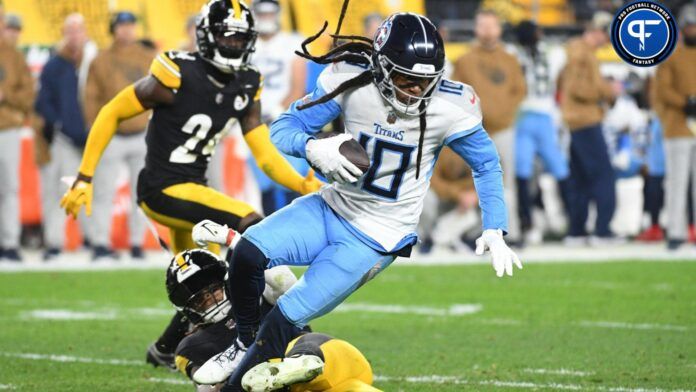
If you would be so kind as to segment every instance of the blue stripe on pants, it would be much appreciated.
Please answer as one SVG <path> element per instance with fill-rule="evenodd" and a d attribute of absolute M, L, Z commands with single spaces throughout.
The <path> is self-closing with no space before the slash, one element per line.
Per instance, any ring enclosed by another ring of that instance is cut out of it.
<path fill-rule="evenodd" d="M 609 225 L 615 210 L 615 173 L 610 162 L 606 143 L 602 131 L 601 124 L 571 131 L 570 162 L 571 172 L 570 223 L 569 236 L 586 236 L 585 225 L 587 220 L 589 203 L 592 199 L 596 203 L 597 211 L 597 217 L 594 234 L 598 236 L 611 236 Z"/>

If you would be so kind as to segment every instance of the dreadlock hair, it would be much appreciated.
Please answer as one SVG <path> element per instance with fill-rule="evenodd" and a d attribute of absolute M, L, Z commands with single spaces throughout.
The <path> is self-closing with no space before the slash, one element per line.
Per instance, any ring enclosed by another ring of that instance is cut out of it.
<path fill-rule="evenodd" d="M 298 56 L 320 64 L 328 64 L 342 62 L 346 62 L 366 65 L 369 69 L 342 83 L 332 91 L 315 100 L 307 102 L 297 106 L 297 110 L 304 110 L 329 101 L 346 91 L 357 89 L 369 85 L 374 79 L 374 66 L 372 62 L 373 46 L 373 40 L 367 37 L 352 35 L 339 35 L 340 28 L 346 13 L 349 0 L 345 0 L 340 15 L 336 32 L 330 35 L 333 39 L 334 47 L 322 56 L 315 56 L 310 53 L 307 46 L 318 39 L 326 30 L 329 23 L 325 21 L 320 31 L 304 40 L 301 46 L 303 51 L 294 51 Z M 421 113 L 419 121 L 420 129 L 416 168 L 416 179 L 419 178 L 425 132 L 427 124 L 426 120 L 425 103 L 421 101 L 420 106 Z M 347 42 L 337 45 L 338 40 L 347 40 Z"/>
<path fill-rule="evenodd" d="M 335 47 L 322 56 L 313 56 L 306 47 L 320 37 L 328 27 L 328 23 L 324 22 L 322 29 L 316 34 L 307 38 L 302 44 L 302 51 L 294 52 L 299 56 L 320 64 L 327 64 L 345 61 L 360 64 L 367 65 L 369 69 L 361 73 L 357 76 L 342 83 L 337 88 L 316 100 L 308 102 L 298 106 L 298 110 L 304 110 L 319 104 L 327 102 L 344 92 L 350 89 L 356 89 L 368 85 L 373 79 L 373 74 L 371 56 L 373 51 L 371 39 L 359 36 L 343 35 L 331 34 L 334 39 L 350 40 Z"/>

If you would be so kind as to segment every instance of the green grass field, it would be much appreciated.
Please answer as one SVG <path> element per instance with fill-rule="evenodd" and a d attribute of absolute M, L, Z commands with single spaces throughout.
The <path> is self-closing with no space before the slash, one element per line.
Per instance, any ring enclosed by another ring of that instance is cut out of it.
<path fill-rule="evenodd" d="M 394 266 L 353 295 L 345 308 L 312 323 L 315 330 L 348 340 L 363 351 L 379 377 L 375 385 L 386 391 L 586 390 L 623 392 L 696 391 L 696 262 L 618 262 L 612 263 L 529 264 L 512 279 L 496 279 L 490 266 Z M 158 271 L 112 271 L 108 272 L 0 273 L 0 389 L 27 391 L 192 391 L 181 375 L 146 366 L 143 361 L 146 346 L 157 337 L 169 318 L 162 273 Z M 457 309 L 480 309 L 472 314 L 458 314 Z M 371 307 L 367 305 L 395 305 L 391 307 Z"/>

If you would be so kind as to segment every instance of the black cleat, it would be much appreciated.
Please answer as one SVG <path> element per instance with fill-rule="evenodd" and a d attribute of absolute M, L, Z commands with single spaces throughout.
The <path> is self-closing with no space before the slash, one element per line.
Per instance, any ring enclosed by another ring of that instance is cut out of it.
<path fill-rule="evenodd" d="M 160 367 L 160 366 L 168 368 L 173 371 L 177 371 L 175 364 L 175 353 L 170 353 L 162 352 L 157 348 L 156 343 L 152 343 L 148 348 L 146 356 L 146 362 L 156 367 Z"/>

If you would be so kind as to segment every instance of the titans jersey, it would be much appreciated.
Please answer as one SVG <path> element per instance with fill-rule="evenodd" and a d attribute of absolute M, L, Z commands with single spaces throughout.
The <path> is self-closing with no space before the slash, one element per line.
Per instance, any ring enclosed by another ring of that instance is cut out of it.
<path fill-rule="evenodd" d="M 416 167 L 420 130 L 420 118 L 394 115 L 390 105 L 382 98 L 376 86 L 372 84 L 346 92 L 328 102 L 303 111 L 297 110 L 297 102 L 272 127 L 273 139 L 285 153 L 304 156 L 303 140 L 283 137 L 282 123 L 299 120 L 306 133 L 315 133 L 327 122 L 343 113 L 346 131 L 365 148 L 371 159 L 371 166 L 356 184 L 333 184 L 320 190 L 326 203 L 362 235 L 374 243 L 376 249 L 391 252 L 415 241 L 415 233 L 434 166 L 442 146 L 466 139 L 463 150 L 451 146 L 481 173 L 486 172 L 485 182 L 476 183 L 480 196 L 483 189 L 484 224 L 504 229 L 506 224 L 498 155 L 483 128 L 479 98 L 470 86 L 443 79 L 435 88 L 427 113 L 420 171 L 420 176 L 416 179 Z M 303 101 L 317 99 L 365 70 L 360 67 L 338 62 L 326 68 L 319 78 L 316 90 Z M 479 157 L 486 157 L 486 162 L 475 162 Z"/>
<path fill-rule="evenodd" d="M 292 63 L 298 58 L 293 51 L 301 49 L 302 37 L 298 35 L 280 32 L 268 40 L 258 39 L 256 43 L 256 49 L 251 61 L 258 69 L 264 78 L 264 88 L 261 97 L 263 103 L 262 110 L 262 114 L 264 118 L 268 118 L 272 121 L 274 116 L 278 116 L 277 108 L 287 96 L 291 88 L 292 70 Z M 281 112 L 286 109 L 282 107 Z"/>
<path fill-rule="evenodd" d="M 520 110 L 525 111 L 531 111 L 557 115 L 558 109 L 555 101 L 556 81 L 559 72 L 558 61 L 554 61 L 554 51 L 547 45 L 540 43 L 537 47 L 537 51 L 534 56 L 528 49 L 521 47 L 515 53 L 522 66 L 526 81 L 527 90 L 527 94 L 524 101 L 522 102 Z"/>
<path fill-rule="evenodd" d="M 171 51 L 158 55 L 152 64 L 151 74 L 167 87 L 171 88 L 176 94 L 172 105 L 160 105 L 154 108 L 148 127 L 147 138 L 147 153 L 145 169 L 150 176 L 159 180 L 205 182 L 205 173 L 209 161 L 220 139 L 233 123 L 246 115 L 255 100 L 259 99 L 261 91 L 261 78 L 259 72 L 252 68 L 247 68 L 234 73 L 232 77 L 222 73 L 209 64 L 196 53 Z"/>

